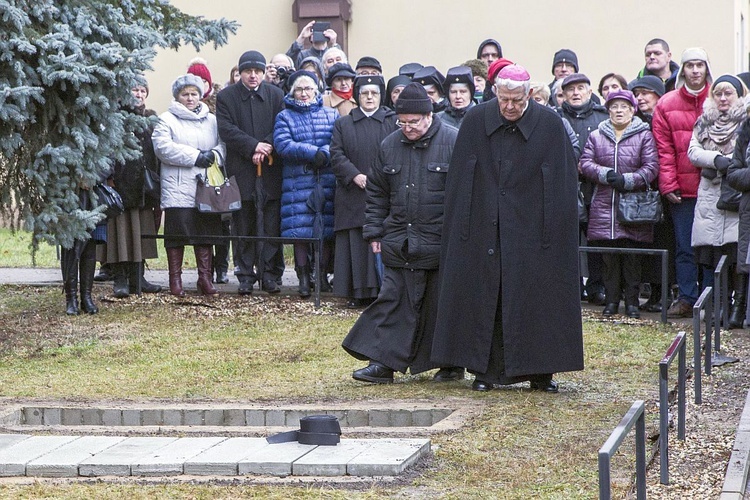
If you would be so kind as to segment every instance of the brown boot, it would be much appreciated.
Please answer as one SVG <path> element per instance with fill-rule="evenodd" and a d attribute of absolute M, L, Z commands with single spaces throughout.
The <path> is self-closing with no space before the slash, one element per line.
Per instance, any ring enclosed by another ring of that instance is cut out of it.
<path fill-rule="evenodd" d="M 182 273 L 182 266 L 184 254 L 184 246 L 172 247 L 166 248 L 167 257 L 168 259 L 169 279 L 170 293 L 175 296 L 180 297 L 184 297 L 185 293 L 183 289 L 182 281 L 181 277 Z"/>
<path fill-rule="evenodd" d="M 212 249 L 210 245 L 195 245 L 194 250 L 198 272 L 197 290 L 203 295 L 212 296 L 218 294 L 218 290 L 213 286 L 212 281 L 213 270 L 212 265 Z"/>

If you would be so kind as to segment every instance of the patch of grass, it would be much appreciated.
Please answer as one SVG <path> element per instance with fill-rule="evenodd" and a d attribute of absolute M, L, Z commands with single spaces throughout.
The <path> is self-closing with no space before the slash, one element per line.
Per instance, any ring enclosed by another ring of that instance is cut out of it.
<path fill-rule="evenodd" d="M 331 301 L 316 311 L 310 302 L 290 297 L 234 296 L 206 299 L 194 295 L 181 300 L 165 294 L 116 300 L 100 300 L 110 292 L 106 287 L 95 289 L 102 313 L 92 316 L 67 317 L 62 312 L 63 298 L 58 289 L 6 286 L 0 287 L 0 394 L 7 398 L 160 400 L 198 402 L 203 400 L 282 404 L 375 401 L 396 404 L 418 400 L 482 405 L 482 411 L 457 432 L 433 435 L 434 459 L 407 484 L 364 486 L 353 491 L 321 486 L 184 485 L 133 486 L 118 484 L 4 486 L 0 496 L 20 498 L 54 497 L 59 498 L 221 498 L 252 497 L 275 498 L 379 498 L 397 496 L 460 498 L 593 498 L 598 488 L 597 451 L 636 398 L 650 402 L 648 428 L 658 428 L 658 362 L 676 333 L 672 328 L 645 322 L 622 323 L 602 322 L 595 317 L 585 320 L 585 371 L 556 375 L 562 393 L 555 395 L 527 391 L 525 383 L 482 394 L 470 391 L 470 380 L 458 383 L 434 383 L 430 374 L 398 375 L 394 385 L 368 385 L 351 380 L 351 371 L 363 365 L 343 352 L 340 343 L 358 315 Z M 634 464 L 632 436 L 613 460 L 614 496 L 624 496 Z"/>

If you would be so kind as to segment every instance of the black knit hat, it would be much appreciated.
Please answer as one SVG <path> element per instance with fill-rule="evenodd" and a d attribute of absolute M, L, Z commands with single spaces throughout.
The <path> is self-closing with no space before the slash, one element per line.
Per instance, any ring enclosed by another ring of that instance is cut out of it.
<path fill-rule="evenodd" d="M 415 81 L 405 86 L 395 104 L 395 112 L 398 114 L 417 114 L 426 115 L 432 112 L 433 106 L 432 102 L 423 86 Z"/>
<path fill-rule="evenodd" d="M 364 67 L 369 67 L 377 69 L 378 71 L 382 73 L 382 67 L 380 62 L 375 58 L 371 56 L 364 56 L 359 59 L 356 65 L 355 70 Z"/>
<path fill-rule="evenodd" d="M 573 65 L 576 73 L 579 71 L 579 66 L 577 56 L 572 50 L 568 49 L 561 49 L 555 53 L 553 60 L 552 68 L 552 72 L 554 75 L 554 69 L 557 64 L 564 62 L 568 63 Z"/>
<path fill-rule="evenodd" d="M 326 77 L 326 83 L 330 88 L 335 77 L 345 77 L 354 78 L 356 75 L 354 71 L 349 64 L 339 62 L 331 66 L 328 70 L 328 74 Z"/>
<path fill-rule="evenodd" d="M 720 83 L 728 83 L 734 87 L 738 96 L 743 97 L 745 93 L 745 88 L 743 82 L 736 76 L 729 74 L 725 74 L 716 79 L 713 83 L 711 87 L 712 91 Z"/>
<path fill-rule="evenodd" d="M 356 102 L 359 104 L 359 94 L 361 86 L 370 85 L 378 85 L 380 92 L 380 104 L 382 105 L 384 102 L 386 95 L 385 96 L 386 87 L 384 78 L 380 75 L 359 75 L 354 80 L 354 89 L 353 96 Z"/>
<path fill-rule="evenodd" d="M 665 86 L 662 80 L 658 77 L 654 75 L 644 75 L 642 77 L 630 82 L 628 86 L 629 90 L 633 91 L 637 88 L 642 88 L 654 92 L 660 97 L 665 94 Z"/>
<path fill-rule="evenodd" d="M 312 79 L 316 86 L 318 85 L 318 81 L 317 76 L 313 73 L 309 71 L 305 70 L 297 70 L 290 75 L 287 80 L 289 88 L 293 89 L 295 81 L 302 76 L 306 76 Z"/>
<path fill-rule="evenodd" d="M 450 86 L 457 83 L 469 85 L 471 96 L 474 96 L 475 86 L 472 71 L 468 66 L 458 66 L 448 69 L 443 86 L 444 94 L 449 94 Z"/>
<path fill-rule="evenodd" d="M 238 67 L 240 73 L 246 69 L 255 68 L 265 72 L 266 66 L 266 59 L 261 53 L 257 51 L 252 50 L 244 52 L 239 60 Z"/>

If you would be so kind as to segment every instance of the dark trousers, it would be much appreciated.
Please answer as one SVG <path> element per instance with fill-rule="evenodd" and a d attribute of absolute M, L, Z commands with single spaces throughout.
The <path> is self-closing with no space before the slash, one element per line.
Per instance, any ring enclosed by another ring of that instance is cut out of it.
<path fill-rule="evenodd" d="M 619 303 L 624 294 L 625 305 L 639 306 L 639 292 L 641 280 L 642 256 L 635 254 L 620 254 L 606 253 L 601 255 L 603 260 L 603 279 L 606 292 L 606 303 Z M 628 239 L 617 239 L 604 242 L 598 242 L 600 246 L 604 246 L 616 248 L 637 248 L 643 246 L 639 243 Z"/>
<path fill-rule="evenodd" d="M 282 245 L 276 243 L 235 240 L 236 247 L 235 258 L 236 275 L 239 281 L 253 283 L 260 280 L 275 280 L 283 275 L 283 252 Z M 232 230 L 233 236 L 259 236 L 258 230 L 256 206 L 254 200 L 243 200 L 241 209 L 232 213 Z M 263 220 L 263 236 L 279 237 L 280 233 L 280 200 L 270 200 L 265 203 L 262 214 Z M 260 271 L 263 276 L 257 276 Z"/>
<path fill-rule="evenodd" d="M 213 267 L 215 272 L 222 272 L 226 273 L 228 271 L 229 263 L 229 249 L 230 245 L 229 241 L 213 244 L 213 260 L 212 258 Z M 222 236 L 231 236 L 231 214 L 223 214 L 222 217 L 221 232 Z"/>

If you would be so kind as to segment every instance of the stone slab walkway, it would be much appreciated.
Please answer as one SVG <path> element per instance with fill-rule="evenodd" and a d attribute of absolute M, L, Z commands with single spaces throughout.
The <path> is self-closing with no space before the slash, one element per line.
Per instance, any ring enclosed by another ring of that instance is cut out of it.
<path fill-rule="evenodd" d="M 303 445 L 296 442 L 268 444 L 264 438 L 186 437 L 54 436 L 34 436 L 23 434 L 0 434 L 0 477 L 26 476 L 31 477 L 171 476 L 184 474 L 210 476 L 264 475 L 281 476 L 392 476 L 400 474 L 430 450 L 430 439 L 344 439 L 336 446 Z"/>

